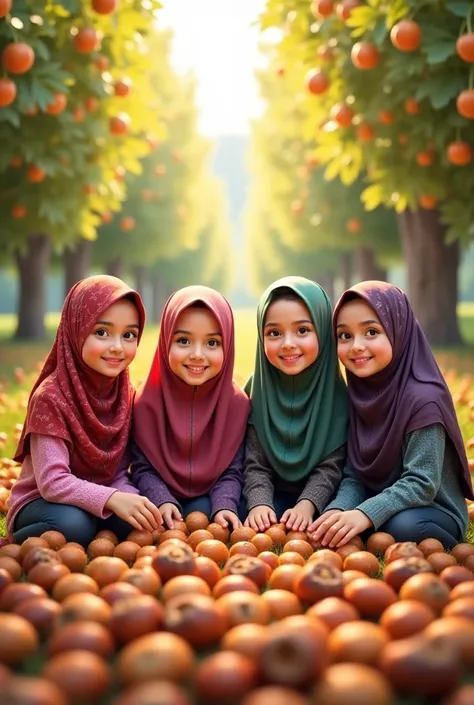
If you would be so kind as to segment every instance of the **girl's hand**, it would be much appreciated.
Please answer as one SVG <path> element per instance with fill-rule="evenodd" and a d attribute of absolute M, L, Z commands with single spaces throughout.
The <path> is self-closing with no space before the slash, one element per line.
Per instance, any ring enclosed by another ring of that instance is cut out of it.
<path fill-rule="evenodd" d="M 169 529 L 174 529 L 174 520 L 178 521 L 182 521 L 182 516 L 178 508 L 175 504 L 169 502 L 167 503 L 163 503 L 159 508 L 161 512 L 164 522 Z"/>
<path fill-rule="evenodd" d="M 110 497 L 104 507 L 127 522 L 137 530 L 153 531 L 163 524 L 163 519 L 159 509 L 148 499 L 142 496 L 119 491 L 115 491 Z"/>
<path fill-rule="evenodd" d="M 273 524 L 277 524 L 277 518 L 273 509 L 265 505 L 261 505 L 253 508 L 249 513 L 243 525 L 253 528 L 256 532 L 263 532 Z"/>
<path fill-rule="evenodd" d="M 221 510 L 214 515 L 214 521 L 220 525 L 225 528 L 230 524 L 233 529 L 237 529 L 242 525 L 240 520 L 237 515 L 233 511 L 229 510 Z"/>
<path fill-rule="evenodd" d="M 337 512 L 330 515 L 321 525 L 314 535 L 316 541 L 319 536 L 323 546 L 329 546 L 329 548 L 338 548 L 348 543 L 352 538 L 371 526 L 372 522 L 364 513 L 357 509 L 343 512 Z"/>
<path fill-rule="evenodd" d="M 327 519 L 334 514 L 340 513 L 341 510 L 333 509 L 334 510 L 329 510 L 325 512 L 321 515 L 314 521 L 310 525 L 307 530 L 308 534 L 316 533 L 311 537 L 315 540 L 319 540 L 319 537 L 324 533 L 316 531 L 321 525 Z"/>
<path fill-rule="evenodd" d="M 313 518 L 315 508 L 312 502 L 308 500 L 301 500 L 291 509 L 287 509 L 281 517 L 280 521 L 285 524 L 287 530 L 300 531 L 305 531 Z"/>

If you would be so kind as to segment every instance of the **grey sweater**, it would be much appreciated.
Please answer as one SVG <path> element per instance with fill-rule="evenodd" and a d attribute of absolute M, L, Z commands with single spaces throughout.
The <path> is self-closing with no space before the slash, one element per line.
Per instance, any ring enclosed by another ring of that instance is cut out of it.
<path fill-rule="evenodd" d="M 290 493 L 295 495 L 295 504 L 304 499 L 311 501 L 319 515 L 334 495 L 341 481 L 346 455 L 346 448 L 345 444 L 319 463 L 307 477 L 293 483 L 285 481 L 272 469 L 265 453 L 259 441 L 254 427 L 249 424 L 247 429 L 244 471 L 244 486 L 243 493 L 247 503 L 249 511 L 256 506 L 265 505 L 274 509 L 273 500 L 275 489 Z"/>
<path fill-rule="evenodd" d="M 386 488 L 377 494 L 373 494 L 356 475 L 353 469 L 346 465 L 342 482 L 335 498 L 325 509 L 353 510 L 358 509 L 368 516 L 376 531 L 393 516 L 403 510 L 425 506 L 434 507 L 444 511 L 456 521 L 464 537 L 468 522 L 467 509 L 463 494 L 456 451 L 450 442 L 446 444 L 446 433 L 442 424 L 435 424 L 406 434 L 403 446 L 403 454 L 391 476 L 394 480 L 388 479 Z"/>

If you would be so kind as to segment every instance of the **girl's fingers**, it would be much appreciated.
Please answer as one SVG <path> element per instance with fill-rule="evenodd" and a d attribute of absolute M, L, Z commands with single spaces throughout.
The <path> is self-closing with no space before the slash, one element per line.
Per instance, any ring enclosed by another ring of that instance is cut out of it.
<path fill-rule="evenodd" d="M 326 532 L 322 541 L 323 545 L 327 545 L 331 543 L 334 536 L 335 536 L 342 526 L 342 524 L 338 519 L 333 525 L 328 528 Z"/>
<path fill-rule="evenodd" d="M 272 510 L 270 513 L 270 522 L 273 523 L 277 523 L 277 518 L 276 513 Z"/>
<path fill-rule="evenodd" d="M 161 513 L 156 505 L 151 502 L 148 502 L 147 507 L 152 514 L 158 526 L 162 526 L 163 520 Z"/>
<path fill-rule="evenodd" d="M 335 548 L 338 544 L 340 541 L 344 541 L 345 544 L 345 538 L 348 533 L 349 533 L 350 529 L 350 527 L 343 525 L 333 536 L 333 537 L 330 543 L 330 548 Z"/>

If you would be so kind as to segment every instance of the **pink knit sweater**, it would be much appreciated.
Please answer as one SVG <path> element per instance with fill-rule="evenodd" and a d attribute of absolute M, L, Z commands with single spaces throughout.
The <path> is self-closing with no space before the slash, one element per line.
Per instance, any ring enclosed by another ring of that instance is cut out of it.
<path fill-rule="evenodd" d="M 39 434 L 31 434 L 30 445 L 30 453 L 25 459 L 18 479 L 13 487 L 8 501 L 7 530 L 9 534 L 13 534 L 14 520 L 20 509 L 35 499 L 42 498 L 49 502 L 76 506 L 100 518 L 106 519 L 113 513 L 105 509 L 105 505 L 112 494 L 116 491 L 140 494 L 128 479 L 127 472 L 130 462 L 130 457 L 127 450 L 118 469 L 112 480 L 107 485 L 101 485 L 75 477 L 69 467 L 69 454 L 66 444 L 62 439 Z"/>

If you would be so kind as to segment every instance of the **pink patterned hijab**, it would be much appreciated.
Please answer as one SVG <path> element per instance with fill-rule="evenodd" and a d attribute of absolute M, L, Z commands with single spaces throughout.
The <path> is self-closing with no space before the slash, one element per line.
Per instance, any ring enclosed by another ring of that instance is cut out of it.
<path fill-rule="evenodd" d="M 133 437 L 147 458 L 170 489 L 182 497 L 196 497 L 207 493 L 222 473 L 230 464 L 244 438 L 250 404 L 247 396 L 233 381 L 234 351 L 234 326 L 232 310 L 226 299 L 215 290 L 202 286 L 188 286 L 171 296 L 164 309 L 158 345 L 147 380 L 138 390 L 135 399 L 133 419 Z M 172 372 L 169 363 L 169 351 L 178 318 L 183 311 L 200 301 L 213 313 L 219 324 L 223 336 L 224 364 L 219 374 L 199 387 L 188 385 Z"/>
<path fill-rule="evenodd" d="M 29 452 L 29 438 L 31 433 L 48 435 L 63 439 L 68 444 L 71 471 L 77 476 L 100 484 L 108 481 L 114 476 L 129 440 L 132 404 L 134 392 L 127 369 L 115 378 L 109 378 L 88 367 L 82 358 L 82 348 L 95 323 L 110 306 L 126 296 L 137 306 L 139 314 L 139 339 L 142 333 L 145 321 L 145 311 L 140 296 L 118 278 L 103 275 L 90 277 L 79 282 L 71 290 L 65 300 L 55 341 L 30 395 L 25 423 L 15 456 L 15 461 L 22 462 Z"/>

